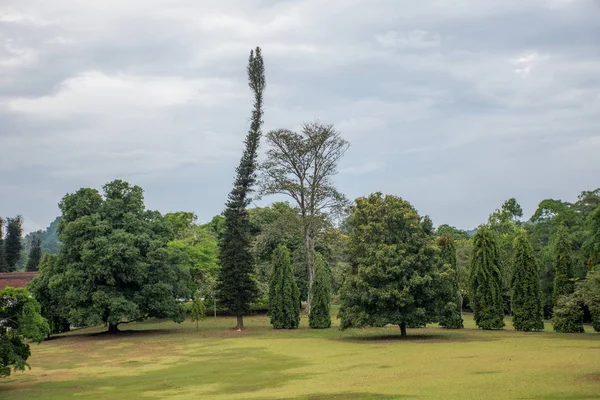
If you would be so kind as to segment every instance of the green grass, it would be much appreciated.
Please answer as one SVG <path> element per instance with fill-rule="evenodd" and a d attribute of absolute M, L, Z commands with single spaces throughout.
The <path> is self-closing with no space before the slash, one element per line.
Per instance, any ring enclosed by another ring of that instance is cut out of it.
<path fill-rule="evenodd" d="M 557 334 L 552 332 L 522 333 L 506 329 L 502 331 L 481 331 L 474 328 L 472 317 L 466 315 L 467 330 L 452 331 L 433 327 L 409 330 L 409 338 L 401 339 L 397 327 L 344 331 L 333 329 L 318 331 L 308 329 L 306 317 L 302 321 L 302 329 L 281 332 L 270 328 L 267 317 L 259 316 L 244 319 L 248 329 L 242 333 L 229 329 L 235 323 L 234 318 L 208 318 L 197 332 L 192 321 L 180 324 L 152 321 L 122 326 L 131 331 L 112 336 L 100 333 L 102 328 L 79 330 L 32 347 L 31 370 L 0 380 L 0 399 L 24 399 L 180 399 L 396 399 L 429 398 L 464 399 L 600 399 L 600 334 Z"/>

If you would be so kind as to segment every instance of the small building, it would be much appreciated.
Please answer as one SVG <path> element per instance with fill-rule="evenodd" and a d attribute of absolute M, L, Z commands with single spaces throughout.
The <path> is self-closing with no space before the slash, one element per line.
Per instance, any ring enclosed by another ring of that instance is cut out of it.
<path fill-rule="evenodd" d="M 11 272 L 9 273 L 0 273 L 0 290 L 2 290 L 6 287 L 22 288 L 26 288 L 27 284 L 34 278 L 40 274 L 37 272 Z"/>

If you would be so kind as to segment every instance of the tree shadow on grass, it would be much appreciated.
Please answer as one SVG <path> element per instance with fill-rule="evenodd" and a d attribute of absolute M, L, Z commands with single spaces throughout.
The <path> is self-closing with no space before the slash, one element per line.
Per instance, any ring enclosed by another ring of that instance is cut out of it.
<path fill-rule="evenodd" d="M 346 392 L 344 393 L 340 393 L 326 394 L 328 393 L 307 395 L 291 398 L 286 398 L 286 400 L 361 400 L 365 399 L 384 400 L 395 400 L 400 399 L 415 398 L 420 396 L 412 395 L 404 395 L 400 394 L 390 395 L 373 393 L 365 392 Z"/>
<path fill-rule="evenodd" d="M 438 343 L 461 342 L 486 342 L 497 341 L 499 338 L 462 334 L 423 334 L 419 333 L 402 337 L 399 332 L 396 334 L 387 333 L 381 334 L 359 334 L 354 336 L 337 339 L 338 340 L 358 343 L 371 342 L 417 342 Z"/>

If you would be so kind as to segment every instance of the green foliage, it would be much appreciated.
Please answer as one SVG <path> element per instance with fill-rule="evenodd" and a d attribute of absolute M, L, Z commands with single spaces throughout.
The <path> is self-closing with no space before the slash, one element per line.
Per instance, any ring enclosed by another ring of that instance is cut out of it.
<path fill-rule="evenodd" d="M 6 236 L 4 242 L 4 250 L 7 267 L 6 266 L 8 272 L 12 272 L 16 270 L 16 267 L 20 260 L 22 247 L 22 218 L 20 215 L 13 218 L 7 218 Z"/>
<path fill-rule="evenodd" d="M 36 342 L 41 342 L 49 332 L 48 322 L 40 314 L 40 306 L 29 294 L 26 289 L 8 287 L 0 291 L 0 377 L 5 377 L 11 375 L 11 369 L 23 371 L 28 365 L 27 360 L 30 355 L 29 344 L 23 343 L 23 339 L 29 339 Z"/>
<path fill-rule="evenodd" d="M 587 306 L 590 311 L 592 318 L 592 324 L 595 331 L 600 333 L 600 269 L 589 271 L 586 277 L 586 279 L 578 283 L 576 294 L 579 299 Z"/>
<path fill-rule="evenodd" d="M 173 212 L 165 214 L 164 218 L 169 222 L 173 230 L 173 233 L 176 239 L 182 239 L 188 237 L 190 232 L 196 224 L 197 218 L 196 214 L 192 212 Z"/>
<path fill-rule="evenodd" d="M 191 311 L 191 317 L 192 321 L 196 322 L 196 330 L 200 329 L 199 328 L 199 321 L 206 319 L 206 308 L 204 303 L 199 293 L 196 293 L 193 300 Z"/>
<path fill-rule="evenodd" d="M 264 66 L 261 50 L 258 46 L 255 51 L 251 52 L 247 69 L 250 88 L 254 95 L 254 109 L 252 113 L 251 126 L 245 141 L 245 149 L 239 165 L 236 170 L 237 174 L 233 189 L 229 195 L 224 215 L 225 219 L 224 229 L 220 241 L 220 258 L 222 267 L 220 272 L 219 297 L 230 310 L 238 316 L 238 329 L 243 329 L 243 315 L 248 313 L 250 309 L 250 303 L 255 300 L 258 294 L 256 284 L 252 276 L 254 269 L 254 261 L 251 252 L 251 228 L 247 208 L 251 201 L 250 194 L 256 179 L 255 174 L 257 166 L 257 151 L 262 134 L 261 129 L 263 122 L 263 96 L 266 85 Z"/>
<path fill-rule="evenodd" d="M 0 217 L 0 272 L 8 272 L 8 265 L 6 261 L 5 249 L 4 238 L 4 226 L 5 222 L 3 217 Z"/>
<path fill-rule="evenodd" d="M 145 209 L 142 189 L 117 179 L 103 186 L 104 198 L 94 189 L 81 189 L 73 194 L 67 194 L 59 204 L 64 216 L 59 229 L 62 246 L 57 263 L 64 269 L 65 296 L 69 312 L 69 321 L 79 326 L 84 326 L 108 323 L 110 332 L 115 332 L 119 323 L 155 317 L 168 318 L 180 323 L 184 318 L 184 309 L 177 299 L 187 297 L 189 293 L 188 283 L 190 278 L 181 252 L 170 249 L 166 245 L 173 237 L 170 225 L 158 212 Z"/>
<path fill-rule="evenodd" d="M 574 296 L 563 296 L 558 298 L 557 302 L 554 309 L 554 315 L 552 320 L 554 331 L 562 333 L 584 333 L 583 320 L 584 314 L 579 300 Z"/>
<path fill-rule="evenodd" d="M 584 249 L 586 258 L 585 262 L 588 268 L 592 268 L 600 264 L 600 206 L 590 214 L 588 218 L 589 234 L 587 239 L 584 245 L 586 249 Z"/>
<path fill-rule="evenodd" d="M 331 317 L 329 309 L 329 305 L 331 301 L 331 282 L 330 275 L 322 255 L 317 252 L 315 263 L 315 276 L 312 288 L 312 303 L 309 318 L 309 326 L 314 329 L 325 329 L 331 327 Z"/>
<path fill-rule="evenodd" d="M 58 255 L 46 254 L 42 258 L 39 267 L 39 276 L 33 279 L 28 285 L 28 289 L 41 306 L 41 314 L 48 322 L 50 327 L 51 333 L 60 333 L 70 330 L 70 325 L 68 318 L 69 309 L 66 300 L 67 288 L 64 277 L 65 267 L 58 262 Z"/>
<path fill-rule="evenodd" d="M 293 274 L 291 264 L 289 251 L 285 245 L 279 245 L 273 253 L 272 260 L 272 271 L 269 298 L 269 311 L 272 325 L 276 329 L 294 329 L 298 328 L 300 321 L 300 293 Z"/>
<path fill-rule="evenodd" d="M 460 292 L 460 284 L 457 263 L 456 247 L 454 241 L 451 236 L 442 235 L 437 239 L 437 244 L 440 249 L 440 267 L 442 288 L 440 292 L 442 303 L 442 308 L 439 322 L 441 326 L 451 329 L 460 329 L 464 327 L 461 313 L 462 299 Z"/>
<path fill-rule="evenodd" d="M 435 232 L 436 236 L 446 236 L 451 238 L 454 240 L 466 240 L 470 239 L 469 234 L 464 230 L 459 229 L 455 227 L 446 224 L 442 224 L 437 228 Z"/>
<path fill-rule="evenodd" d="M 474 318 L 478 326 L 483 329 L 500 329 L 504 327 L 504 317 L 502 295 L 502 278 L 499 263 L 499 259 L 497 242 L 494 234 L 487 226 L 481 226 L 473 239 L 473 250 L 471 267 L 469 279 L 470 294 L 469 292 L 471 306 L 474 312 Z"/>
<path fill-rule="evenodd" d="M 533 250 L 526 231 L 522 229 L 514 240 L 514 252 L 512 264 L 511 295 L 511 306 L 513 314 L 513 324 L 516 330 L 523 331 L 535 331 L 544 329 L 542 303 L 540 289 L 540 279 L 537 261 L 534 257 Z"/>
<path fill-rule="evenodd" d="M 26 271 L 37 271 L 42 257 L 42 253 L 41 240 L 42 231 L 37 231 L 33 236 L 30 248 L 28 260 L 26 266 Z"/>
<path fill-rule="evenodd" d="M 346 281 L 342 290 L 341 299 L 342 304 L 339 314 L 342 329 L 353 327 L 372 326 L 399 325 L 404 336 L 406 326 L 420 326 L 436 320 L 439 312 L 435 250 L 433 246 L 433 235 L 431 223 L 427 217 L 422 219 L 412 205 L 398 197 L 376 193 L 366 197 L 358 198 L 350 209 L 351 213 L 349 222 L 351 226 L 350 243 L 350 251 L 353 273 Z"/>
<path fill-rule="evenodd" d="M 553 246 L 554 270 L 554 277 L 553 298 L 555 304 L 560 296 L 567 296 L 572 294 L 575 288 L 574 281 L 572 246 L 572 242 L 567 229 L 564 225 L 560 225 L 557 229 Z"/>

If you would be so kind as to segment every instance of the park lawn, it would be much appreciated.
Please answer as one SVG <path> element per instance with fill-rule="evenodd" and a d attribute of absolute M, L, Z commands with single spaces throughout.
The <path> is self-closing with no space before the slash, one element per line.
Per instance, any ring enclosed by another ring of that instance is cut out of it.
<path fill-rule="evenodd" d="M 471 315 L 465 315 L 467 329 L 454 331 L 432 327 L 408 330 L 409 338 L 401 339 L 398 327 L 341 331 L 337 328 L 319 331 L 307 329 L 307 320 L 303 317 L 301 329 L 291 331 L 271 329 L 265 316 L 245 318 L 247 330 L 241 333 L 228 329 L 236 323 L 234 318 L 210 318 L 200 323 L 200 330 L 189 320 L 181 324 L 153 321 L 122 326 L 123 330 L 134 330 L 113 336 L 101 333 L 103 327 L 74 331 L 38 345 L 32 343 L 31 370 L 0 380 L 0 399 L 160 399 L 367 399 L 441 398 L 446 399 L 600 399 L 600 336 L 589 329 L 587 334 L 525 333 L 515 332 L 507 319 L 507 329 L 500 331 L 475 330 Z"/>

